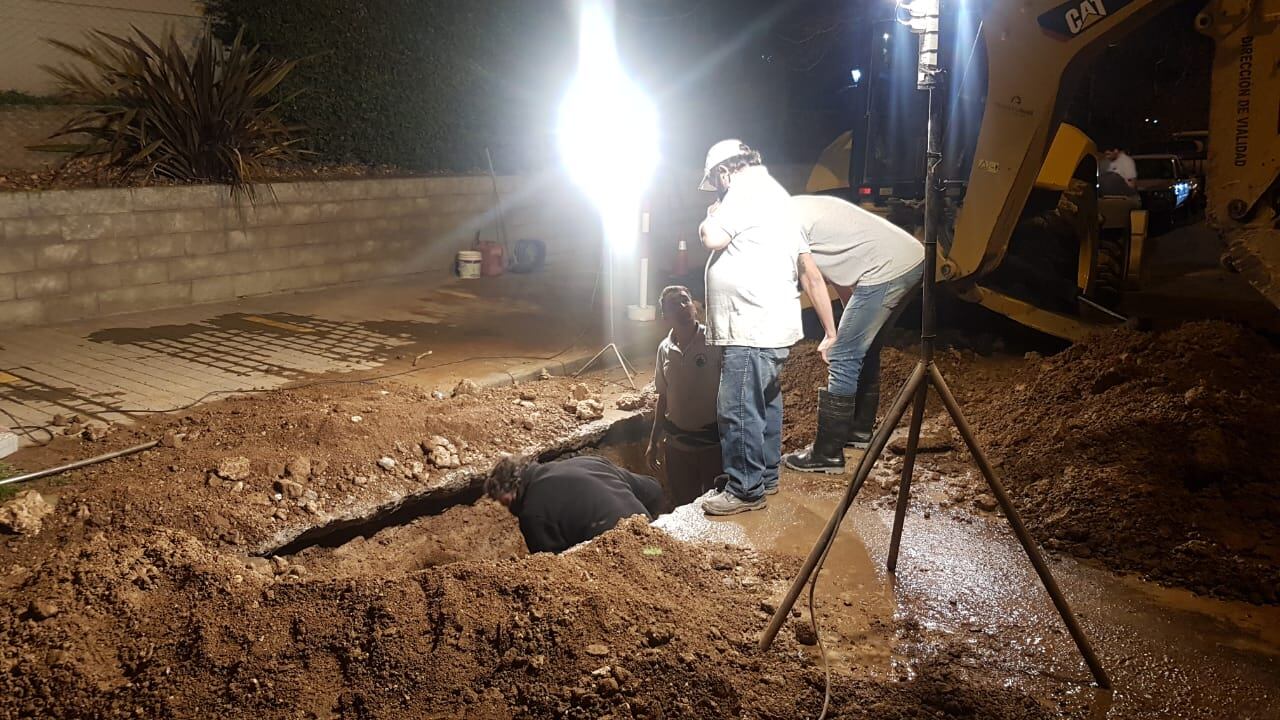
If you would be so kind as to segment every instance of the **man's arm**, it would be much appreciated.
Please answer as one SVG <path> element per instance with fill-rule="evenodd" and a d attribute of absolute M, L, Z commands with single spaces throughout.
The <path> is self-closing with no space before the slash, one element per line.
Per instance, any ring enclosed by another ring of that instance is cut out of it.
<path fill-rule="evenodd" d="M 665 435 L 662 426 L 662 422 L 666 415 L 667 409 L 667 396 L 664 392 L 659 394 L 657 402 L 651 435 L 646 453 L 646 461 L 650 467 L 656 469 L 661 465 L 662 459 L 659 453 L 659 444 Z"/>
<path fill-rule="evenodd" d="M 644 506 L 648 512 L 650 519 L 656 519 L 666 508 L 666 500 L 661 487 L 657 481 L 651 477 L 634 473 L 622 468 L 618 469 L 630 487 L 633 494 Z"/>
<path fill-rule="evenodd" d="M 836 333 L 830 298 L 827 291 L 826 282 L 814 262 L 810 253 L 801 253 L 799 257 L 801 285 L 808 297 L 823 328 L 825 337 L 819 345 L 819 351 L 824 361 L 828 359 L 828 350 L 835 341 Z"/>
<path fill-rule="evenodd" d="M 699 232 L 702 243 L 705 248 L 710 251 L 718 251 L 728 246 L 732 239 L 728 233 L 720 224 L 715 222 L 710 216 L 700 224 Z"/>
<path fill-rule="evenodd" d="M 566 550 L 569 546 L 560 535 L 559 529 L 540 515 L 521 515 L 519 520 L 520 527 L 530 553 L 547 552 L 558 553 Z"/>

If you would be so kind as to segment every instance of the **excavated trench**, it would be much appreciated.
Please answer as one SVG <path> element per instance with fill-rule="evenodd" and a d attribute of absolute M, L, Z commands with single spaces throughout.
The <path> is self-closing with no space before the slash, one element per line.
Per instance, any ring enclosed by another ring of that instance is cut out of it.
<path fill-rule="evenodd" d="M 433 525 L 423 521 L 441 516 L 452 510 L 458 524 L 471 525 L 481 516 L 492 523 L 494 513 L 480 508 L 487 473 L 464 468 L 442 481 L 441 487 L 388 503 L 356 516 L 339 518 L 307 529 L 285 543 L 260 551 L 257 555 L 289 557 L 319 550 L 337 550 L 357 540 L 367 541 L 387 531 Z M 633 415 L 548 446 L 537 452 L 538 461 L 545 462 L 581 454 L 603 454 L 621 465 L 640 471 L 643 463 L 644 442 L 650 427 L 651 415 Z M 515 527 L 513 520 L 497 529 L 504 532 Z"/>

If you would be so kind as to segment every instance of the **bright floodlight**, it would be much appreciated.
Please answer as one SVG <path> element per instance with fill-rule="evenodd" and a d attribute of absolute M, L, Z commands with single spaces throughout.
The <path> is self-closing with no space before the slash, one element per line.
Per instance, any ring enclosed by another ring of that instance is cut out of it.
<path fill-rule="evenodd" d="M 578 72 L 560 108 L 558 131 L 558 143 L 563 162 L 572 178 L 592 200 L 601 214 L 608 243 L 621 248 L 629 247 L 635 240 L 640 202 L 656 168 L 658 149 L 657 116 L 653 105 L 626 75 L 621 66 L 614 40 L 614 30 L 610 15 L 600 0 L 583 0 L 580 24 L 580 46 Z"/>

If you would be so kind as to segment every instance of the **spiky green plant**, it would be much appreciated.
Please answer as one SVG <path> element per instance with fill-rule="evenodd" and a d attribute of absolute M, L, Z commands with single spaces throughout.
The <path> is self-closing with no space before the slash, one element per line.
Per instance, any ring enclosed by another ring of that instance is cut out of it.
<path fill-rule="evenodd" d="M 296 130 L 280 120 L 278 109 L 285 98 L 274 98 L 272 93 L 298 62 L 263 57 L 258 48 L 242 44 L 243 31 L 226 47 L 206 33 L 191 52 L 184 51 L 172 33 L 160 44 L 134 28 L 135 38 L 127 38 L 100 31 L 90 32 L 84 46 L 48 40 L 81 63 L 43 68 L 60 82 L 64 91 L 88 106 L 50 138 L 67 138 L 68 142 L 36 147 L 96 159 L 125 178 L 165 178 L 183 182 L 211 182 L 227 184 L 252 195 L 252 183 L 263 176 L 266 165 L 298 156 Z"/>

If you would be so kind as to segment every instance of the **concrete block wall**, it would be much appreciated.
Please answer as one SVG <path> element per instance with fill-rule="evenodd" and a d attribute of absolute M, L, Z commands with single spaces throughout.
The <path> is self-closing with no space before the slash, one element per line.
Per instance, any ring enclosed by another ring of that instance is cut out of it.
<path fill-rule="evenodd" d="M 443 281 L 451 270 L 456 250 L 470 248 L 478 231 L 483 240 L 495 238 L 497 213 L 491 180 L 483 175 L 421 178 L 282 183 L 260 187 L 256 203 L 236 202 L 222 186 L 199 186 L 0 193 L 0 328 L 38 325 L 424 273 Z M 589 211 L 559 177 L 498 179 L 509 238 L 534 237 L 546 240 L 550 265 L 562 257 L 589 270 L 599 246 L 599 232 Z"/>

